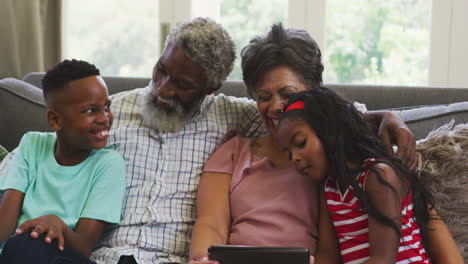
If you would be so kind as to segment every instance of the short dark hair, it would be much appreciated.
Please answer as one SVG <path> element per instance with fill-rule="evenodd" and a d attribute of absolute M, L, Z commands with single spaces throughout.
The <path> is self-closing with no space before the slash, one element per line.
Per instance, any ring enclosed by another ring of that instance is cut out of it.
<path fill-rule="evenodd" d="M 47 71 L 42 81 L 43 93 L 44 99 L 47 101 L 49 94 L 62 89 L 67 86 L 70 81 L 81 79 L 86 77 L 100 75 L 100 71 L 94 65 L 89 63 L 85 61 L 72 59 L 73 60 L 65 60 L 57 64 Z"/>
<path fill-rule="evenodd" d="M 249 94 L 255 98 L 255 87 L 258 81 L 262 79 L 267 72 L 279 66 L 288 66 L 299 74 L 308 87 L 319 87 L 322 83 L 322 75 L 324 67 L 321 61 L 321 53 L 317 44 L 305 30 L 295 29 L 290 28 L 288 29 L 283 28 L 282 23 L 272 25 L 271 29 L 266 36 L 257 36 L 250 40 L 249 44 L 241 51 L 243 79 L 248 89 Z"/>

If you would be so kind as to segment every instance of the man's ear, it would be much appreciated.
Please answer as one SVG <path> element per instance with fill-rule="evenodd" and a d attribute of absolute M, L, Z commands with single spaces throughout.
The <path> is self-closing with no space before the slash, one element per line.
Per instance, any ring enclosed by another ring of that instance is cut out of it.
<path fill-rule="evenodd" d="M 49 125 L 53 130 L 57 132 L 61 130 L 62 128 L 62 121 L 60 115 L 55 111 L 51 109 L 48 109 L 47 112 L 47 120 Z"/>
<path fill-rule="evenodd" d="M 218 85 L 217 87 L 209 88 L 208 87 L 206 95 L 209 95 L 216 91 L 220 88 L 222 84 Z"/>

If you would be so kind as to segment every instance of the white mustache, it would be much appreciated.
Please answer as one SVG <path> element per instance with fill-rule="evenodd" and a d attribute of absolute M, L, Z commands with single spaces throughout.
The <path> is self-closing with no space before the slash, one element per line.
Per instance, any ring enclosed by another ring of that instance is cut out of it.
<path fill-rule="evenodd" d="M 159 96 L 158 97 L 159 101 L 160 101 L 170 106 L 171 107 L 175 107 L 175 105 L 179 102 L 173 98 L 166 98 Z"/>
<path fill-rule="evenodd" d="M 175 98 L 167 98 L 163 97 L 158 94 L 157 89 L 155 83 L 151 80 L 149 84 L 150 88 L 150 92 L 155 99 L 154 103 L 156 104 L 156 100 L 158 100 L 168 105 L 173 108 L 177 106 L 181 106 L 182 104 Z"/>

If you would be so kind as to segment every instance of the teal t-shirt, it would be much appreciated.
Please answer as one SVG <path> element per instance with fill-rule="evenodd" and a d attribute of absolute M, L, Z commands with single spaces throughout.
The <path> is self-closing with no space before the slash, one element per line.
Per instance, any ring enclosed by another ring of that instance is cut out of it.
<path fill-rule="evenodd" d="M 122 203 L 125 191 L 126 181 L 125 173 L 126 169 L 123 158 L 117 151 L 107 149 L 93 150 L 87 158 L 79 164 L 74 166 L 62 166 L 57 163 L 54 154 L 54 148 L 56 141 L 56 133 L 29 132 L 23 136 L 16 154 L 6 170 L 4 175 L 0 175 L 0 191 L 2 192 L 8 189 L 15 189 L 24 193 L 23 205 L 18 222 L 18 226 L 27 220 L 47 214 L 54 214 L 60 217 L 73 231 L 80 218 L 89 218 L 104 221 L 113 224 L 118 224 L 121 216 Z"/>

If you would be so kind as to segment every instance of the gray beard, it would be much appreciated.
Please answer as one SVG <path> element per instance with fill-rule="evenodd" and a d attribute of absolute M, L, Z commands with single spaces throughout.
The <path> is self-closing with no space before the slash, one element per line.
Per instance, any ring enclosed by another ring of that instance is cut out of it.
<path fill-rule="evenodd" d="M 177 99 L 171 98 L 163 98 L 165 102 L 167 102 L 174 107 L 172 110 L 161 109 L 157 104 L 158 93 L 153 81 L 151 81 L 142 97 L 141 106 L 141 112 L 144 124 L 148 127 L 164 133 L 174 133 L 183 129 L 187 123 L 187 122 L 200 108 L 203 101 L 206 96 L 202 96 L 196 101 L 188 109 L 184 109 L 181 103 Z"/>

